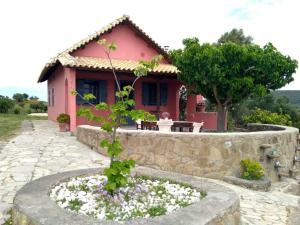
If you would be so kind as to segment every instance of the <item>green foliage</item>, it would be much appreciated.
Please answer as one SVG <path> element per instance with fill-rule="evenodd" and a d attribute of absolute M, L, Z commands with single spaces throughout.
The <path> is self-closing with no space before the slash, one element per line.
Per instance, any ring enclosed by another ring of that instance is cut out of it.
<path fill-rule="evenodd" d="M 257 95 L 261 96 L 267 93 L 270 89 L 274 90 L 280 88 L 294 80 L 292 76 L 295 72 L 298 65 L 297 61 L 280 53 L 270 42 L 262 48 L 254 44 L 238 44 L 231 42 L 226 42 L 223 44 L 207 44 L 209 43 L 200 44 L 198 38 L 192 38 L 183 40 L 184 48 L 170 52 L 174 63 L 181 72 L 179 77 L 186 85 L 190 93 L 197 94 L 201 94 L 213 104 L 217 104 L 218 116 L 224 115 L 228 109 L 233 105 L 241 102 L 250 96 Z M 222 118 L 218 122 L 218 128 L 223 129 Z"/>
<path fill-rule="evenodd" d="M 70 116 L 68 114 L 62 113 L 63 114 L 59 114 L 59 116 L 57 118 L 57 122 L 60 123 L 70 123 Z"/>
<path fill-rule="evenodd" d="M 279 97 L 284 96 L 288 98 L 290 103 L 294 105 L 298 106 L 299 110 L 300 108 L 300 90 L 276 90 L 276 91 L 272 93 L 275 97 Z"/>
<path fill-rule="evenodd" d="M 157 207 L 152 207 L 147 210 L 149 211 L 147 211 L 150 216 L 153 217 L 158 216 L 165 215 L 167 211 L 165 207 L 161 206 L 155 206 Z"/>
<path fill-rule="evenodd" d="M 262 167 L 259 162 L 258 162 L 254 160 L 248 159 L 243 159 L 245 160 L 241 160 L 240 164 L 241 166 L 241 176 L 243 179 L 252 180 L 257 180 L 261 179 L 264 175 L 264 171 Z"/>
<path fill-rule="evenodd" d="M 20 103 L 26 101 L 28 99 L 29 95 L 25 93 L 21 94 L 22 93 L 16 93 L 13 95 L 13 99 L 17 102 Z"/>
<path fill-rule="evenodd" d="M 30 109 L 35 112 L 47 112 L 47 107 L 46 103 L 42 101 L 32 100 L 30 104 L 29 105 Z"/>
<path fill-rule="evenodd" d="M 106 39 L 98 40 L 98 44 L 102 45 L 110 62 L 113 75 L 118 89 L 115 94 L 117 101 L 111 105 L 106 104 L 108 103 L 101 102 L 95 105 L 88 103 L 93 106 L 96 111 L 101 111 L 105 113 L 99 113 L 104 116 L 98 116 L 92 111 L 91 107 L 81 107 L 77 113 L 78 116 L 83 116 L 89 120 L 100 123 L 101 129 L 107 132 L 110 138 L 103 139 L 100 144 L 101 147 L 106 149 L 111 160 L 110 163 L 110 167 L 105 169 L 104 172 L 108 179 L 105 189 L 114 195 L 115 190 L 126 185 L 128 181 L 127 177 L 130 173 L 130 169 L 135 166 L 135 161 L 131 160 L 119 160 L 118 158 L 122 151 L 122 145 L 117 136 L 116 130 L 119 127 L 126 124 L 127 118 L 131 118 L 133 120 L 138 120 L 138 119 L 151 121 L 155 119 L 155 116 L 142 110 L 134 110 L 135 101 L 129 97 L 134 90 L 134 84 L 139 78 L 147 75 L 149 71 L 153 70 L 158 64 L 161 59 L 161 56 L 154 57 L 151 61 L 141 61 L 134 72 L 136 78 L 132 84 L 124 87 L 121 90 L 119 81 L 110 57 L 110 52 L 115 51 L 118 47 L 113 43 L 109 43 Z M 72 91 L 71 95 L 77 95 L 87 101 L 91 100 L 96 97 L 91 94 L 86 94 L 82 96 L 75 91 Z"/>
<path fill-rule="evenodd" d="M 13 99 L 12 101 L 9 97 L 1 96 L 0 94 L 0 113 L 6 113 L 11 109 L 13 108 L 14 104 Z"/>
<path fill-rule="evenodd" d="M 218 44 L 222 44 L 230 42 L 238 44 L 251 44 L 253 40 L 254 39 L 250 36 L 245 36 L 243 29 L 238 29 L 234 28 L 229 32 L 224 33 L 218 40 Z"/>
<path fill-rule="evenodd" d="M 15 106 L 14 110 L 13 108 L 13 113 L 16 114 L 21 114 L 21 110 L 22 110 L 20 106 L 16 105 L 18 106 Z"/>
<path fill-rule="evenodd" d="M 257 108 L 256 110 L 252 112 L 249 116 L 245 116 L 243 117 L 244 123 L 253 123 L 272 124 L 283 125 L 287 126 L 291 126 L 292 124 L 291 119 L 289 115 L 282 115 L 275 113 L 269 112 L 271 111 L 264 110 Z"/>
<path fill-rule="evenodd" d="M 108 179 L 108 181 L 105 187 L 107 191 L 108 191 L 112 194 L 113 194 L 115 190 L 126 185 L 128 183 L 128 179 L 127 177 L 130 173 L 130 169 L 134 167 L 135 165 L 135 161 L 133 160 L 122 160 L 124 161 L 117 160 L 113 160 L 115 161 L 111 161 L 110 167 L 104 169 L 104 175 L 106 175 Z"/>

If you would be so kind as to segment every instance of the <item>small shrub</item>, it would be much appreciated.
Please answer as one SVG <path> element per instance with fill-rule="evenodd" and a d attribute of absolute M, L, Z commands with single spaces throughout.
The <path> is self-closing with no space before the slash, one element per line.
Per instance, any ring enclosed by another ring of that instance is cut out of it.
<path fill-rule="evenodd" d="M 14 108 L 13 111 L 14 114 L 20 114 L 21 112 L 21 108 L 18 106 Z"/>
<path fill-rule="evenodd" d="M 241 176 L 243 179 L 252 180 L 257 180 L 261 179 L 264 175 L 264 171 L 260 163 L 254 160 L 248 159 L 244 159 L 243 161 L 242 159 L 240 163 L 241 167 Z"/>
<path fill-rule="evenodd" d="M 285 114 L 281 114 L 273 113 L 267 110 L 263 110 L 258 108 L 255 108 L 257 109 L 250 114 L 251 115 L 245 116 L 243 118 L 244 123 L 255 123 L 272 124 L 283 125 L 287 126 L 291 126 L 292 124 L 291 118 L 290 116 Z"/>
<path fill-rule="evenodd" d="M 70 123 L 70 116 L 67 114 L 64 113 L 60 114 L 57 118 L 57 122 L 60 123 Z"/>

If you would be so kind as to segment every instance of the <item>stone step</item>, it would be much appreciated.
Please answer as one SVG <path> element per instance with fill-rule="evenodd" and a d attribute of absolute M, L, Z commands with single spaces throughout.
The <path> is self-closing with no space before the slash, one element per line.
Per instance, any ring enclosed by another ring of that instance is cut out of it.
<path fill-rule="evenodd" d="M 269 144 L 264 144 L 260 145 L 260 148 L 263 150 L 268 149 L 273 147 L 273 145 Z"/>
<path fill-rule="evenodd" d="M 279 178 L 284 177 L 290 177 L 290 173 L 288 172 L 280 172 L 277 174 Z"/>

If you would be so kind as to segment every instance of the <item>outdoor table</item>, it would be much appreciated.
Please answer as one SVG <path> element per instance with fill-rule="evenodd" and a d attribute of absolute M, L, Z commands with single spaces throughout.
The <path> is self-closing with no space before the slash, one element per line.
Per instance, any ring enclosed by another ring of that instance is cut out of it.
<path fill-rule="evenodd" d="M 171 130 L 175 132 L 178 127 L 179 131 L 180 132 L 184 132 L 184 129 L 186 129 L 190 132 L 193 132 L 193 122 L 181 121 L 174 121 L 173 126 L 172 124 Z"/>

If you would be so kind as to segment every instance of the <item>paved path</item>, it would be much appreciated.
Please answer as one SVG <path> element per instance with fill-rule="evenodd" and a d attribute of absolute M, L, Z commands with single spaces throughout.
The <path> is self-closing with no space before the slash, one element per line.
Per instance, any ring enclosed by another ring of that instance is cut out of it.
<path fill-rule="evenodd" d="M 14 195 L 18 189 L 31 180 L 36 179 L 42 176 L 75 169 L 92 168 L 107 165 L 109 161 L 104 156 L 92 151 L 84 145 L 76 141 L 76 137 L 71 137 L 70 134 L 57 132 L 57 126 L 51 122 L 45 121 L 34 121 L 33 129 L 29 123 L 23 125 L 24 128 L 22 134 L 15 138 L 5 145 L 0 145 L 0 225 L 1 223 L 1 211 L 9 206 L 12 202 Z M 292 195 L 276 191 L 268 192 L 269 193 L 249 190 L 220 181 L 213 180 L 214 182 L 223 184 L 228 187 L 233 189 L 240 197 L 241 212 L 243 225 L 286 225 L 291 214 L 295 211 L 295 207 L 299 206 L 299 197 Z M 293 224 L 300 225 L 300 221 L 296 220 Z"/>
<path fill-rule="evenodd" d="M 101 166 L 107 165 L 108 161 L 105 157 L 91 150 L 86 146 L 76 141 L 76 138 L 67 133 L 58 132 L 58 126 L 51 122 L 42 120 L 38 121 L 34 121 L 33 128 L 30 123 L 23 124 L 22 134 L 14 138 L 8 143 L 5 145 L 0 143 L 0 225 L 1 223 L 2 211 L 9 206 L 13 202 L 13 198 L 17 190 L 21 188 L 26 183 L 34 179 L 47 175 L 70 170 L 79 169 L 100 167 Z"/>
<path fill-rule="evenodd" d="M 241 187 L 226 183 L 222 181 L 216 180 L 212 180 L 212 181 L 226 186 L 232 189 L 239 195 L 240 199 L 240 205 L 243 225 L 300 225 L 300 220 L 295 221 L 292 223 L 290 223 L 291 215 L 295 215 L 299 213 L 298 209 L 300 205 L 300 197 L 294 195 L 288 194 L 274 190 L 269 192 L 263 192 L 246 189 Z"/>

